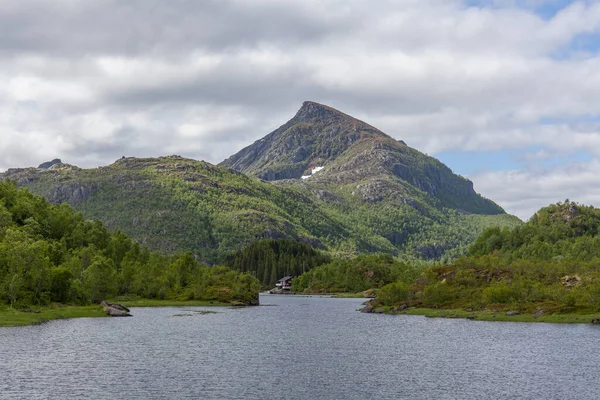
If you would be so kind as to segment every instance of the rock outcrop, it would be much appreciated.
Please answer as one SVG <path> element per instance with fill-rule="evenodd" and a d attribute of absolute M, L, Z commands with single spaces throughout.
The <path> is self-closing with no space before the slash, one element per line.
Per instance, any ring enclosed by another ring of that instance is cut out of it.
<path fill-rule="evenodd" d="M 365 305 L 360 311 L 363 313 L 371 313 L 373 311 L 373 307 L 369 304 Z"/>
<path fill-rule="evenodd" d="M 563 286 L 568 287 L 573 287 L 580 286 L 581 283 L 581 279 L 579 275 L 576 274 L 571 276 L 568 275 L 561 278 L 561 282 Z"/>
<path fill-rule="evenodd" d="M 54 159 L 51 161 L 45 162 L 39 165 L 38 168 L 39 169 L 47 169 L 57 164 L 61 164 L 63 162 L 59 159 Z"/>
<path fill-rule="evenodd" d="M 105 313 L 110 316 L 113 317 L 122 317 L 131 316 L 130 311 L 128 308 L 122 305 L 115 303 L 109 303 L 103 300 L 101 304 L 104 308 Z"/>

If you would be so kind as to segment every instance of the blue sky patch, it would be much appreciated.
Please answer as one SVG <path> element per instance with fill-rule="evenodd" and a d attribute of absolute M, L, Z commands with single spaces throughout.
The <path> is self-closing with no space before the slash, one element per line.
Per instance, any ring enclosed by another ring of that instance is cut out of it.
<path fill-rule="evenodd" d="M 551 0 L 545 1 L 538 5 L 532 4 L 532 0 L 516 0 L 512 3 L 506 2 L 511 5 L 513 4 L 517 7 L 533 11 L 535 13 L 542 18 L 546 20 L 552 19 L 557 13 L 569 5 L 576 1 L 570 0 Z M 499 6 L 498 1 L 490 0 L 465 0 L 464 2 L 467 7 L 476 7 L 500 9 L 501 8 L 505 8 L 507 7 L 500 4 Z"/>
<path fill-rule="evenodd" d="M 572 124 L 587 124 L 600 123 L 600 114 L 589 114 L 585 115 L 581 115 L 566 117 L 545 117 L 540 119 L 539 123 L 542 125 L 549 125 Z"/>
<path fill-rule="evenodd" d="M 559 153 L 554 150 L 549 150 L 539 146 L 528 147 L 530 148 L 516 149 L 506 149 L 495 151 L 453 151 L 443 152 L 433 155 L 438 159 L 452 169 L 454 173 L 466 176 L 488 171 L 505 171 L 526 168 L 533 165 L 540 167 L 550 167 L 563 164 L 588 162 L 592 160 L 593 156 L 585 151 L 578 151 L 566 153 Z"/>

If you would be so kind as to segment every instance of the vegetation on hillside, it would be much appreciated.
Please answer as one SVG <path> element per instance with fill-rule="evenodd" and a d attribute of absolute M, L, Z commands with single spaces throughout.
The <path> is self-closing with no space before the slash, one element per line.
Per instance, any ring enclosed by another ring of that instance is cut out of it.
<path fill-rule="evenodd" d="M 292 289 L 297 292 L 314 293 L 355 293 L 371 289 L 376 289 L 396 281 L 411 282 L 421 273 L 423 268 L 396 260 L 391 255 L 377 254 L 375 255 L 362 255 L 352 259 L 337 259 L 327 264 L 317 267 L 293 280 Z"/>
<path fill-rule="evenodd" d="M 111 231 L 119 230 L 143 245 L 166 254 L 190 251 L 197 259 L 209 264 L 223 263 L 230 254 L 260 239 L 289 239 L 308 243 L 327 252 L 332 256 L 351 257 L 359 254 L 384 252 L 408 258 L 434 259 L 453 258 L 465 252 L 467 247 L 486 226 L 514 226 L 521 223 L 516 218 L 505 214 L 493 215 L 470 214 L 434 206 L 417 189 L 400 198 L 384 190 L 380 194 L 381 198 L 374 202 L 366 198 L 353 185 L 341 185 L 335 188 L 318 184 L 279 184 L 266 183 L 225 168 L 175 156 L 152 159 L 123 158 L 110 166 L 86 170 L 59 163 L 46 170 L 33 169 L 11 170 L 4 174 L 54 203 L 67 202 L 83 214 L 85 218 L 102 220 Z"/>
<path fill-rule="evenodd" d="M 198 299 L 252 303 L 258 298 L 259 282 L 254 277 L 231 270 L 226 267 L 208 267 L 195 260 L 191 253 L 167 256 L 153 252 L 134 242 L 121 232 L 112 233 L 99 221 L 85 220 L 80 213 L 75 212 L 66 204 L 54 205 L 9 181 L 2 181 L 0 185 L 0 303 L 5 303 L 13 307 L 27 307 L 33 305 L 43 305 L 53 302 L 73 304 L 88 304 L 119 295 L 132 295 L 146 298 L 191 300 Z"/>
<path fill-rule="evenodd" d="M 315 267 L 331 261 L 331 257 L 316 250 L 308 244 L 286 239 L 268 239 L 255 242 L 227 257 L 224 263 L 233 269 L 253 275 L 259 279 L 264 288 L 273 288 L 278 280 L 285 276 L 298 276 L 309 271 Z"/>
<path fill-rule="evenodd" d="M 506 262 L 523 259 L 529 260 L 582 261 L 589 261 L 600 258 L 600 210 L 592 206 L 584 206 L 567 200 L 564 202 L 555 204 L 541 209 L 524 225 L 511 230 L 496 227 L 487 229 L 480 235 L 470 248 L 468 254 L 475 257 L 482 256 L 498 251 Z"/>
<path fill-rule="evenodd" d="M 526 224 L 511 231 L 507 229 L 488 228 L 469 249 L 469 256 L 461 258 L 452 264 L 428 268 L 413 282 L 397 282 L 384 286 L 378 293 L 374 306 L 397 307 L 403 305 L 411 307 L 504 311 L 511 310 L 539 315 L 557 313 L 587 313 L 600 311 L 600 235 L 600 210 L 567 201 L 541 209 Z"/>
<path fill-rule="evenodd" d="M 62 163 L 58 160 L 43 164 L 43 168 L 11 169 L 1 176 L 14 179 L 54 203 L 67 202 L 89 219 L 99 219 L 112 231 L 120 230 L 141 244 L 166 254 L 190 251 L 198 259 L 209 264 L 222 263 L 228 255 L 260 239 L 288 239 L 308 243 L 335 256 L 348 258 L 367 253 L 390 253 L 403 259 L 437 260 L 448 261 L 464 254 L 467 248 L 486 227 L 495 226 L 512 228 L 522 223 L 515 217 L 506 215 L 500 206 L 476 193 L 470 180 L 455 174 L 441 162 L 389 136 L 370 125 L 325 105 L 306 101 L 296 115 L 278 129 L 224 161 L 219 166 L 175 156 L 153 158 L 123 158 L 109 166 L 86 170 Z"/>

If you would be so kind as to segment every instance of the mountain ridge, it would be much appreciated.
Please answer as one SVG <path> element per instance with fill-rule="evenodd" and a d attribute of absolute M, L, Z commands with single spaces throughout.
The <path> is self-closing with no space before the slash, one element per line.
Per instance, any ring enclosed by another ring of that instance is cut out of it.
<path fill-rule="evenodd" d="M 364 122 L 331 107 L 313 102 L 304 102 L 294 117 L 277 129 L 218 164 L 269 181 L 304 178 L 308 181 L 324 184 L 360 184 L 364 193 L 366 186 L 372 186 L 366 191 L 377 192 L 377 187 L 392 186 L 390 190 L 399 193 L 417 188 L 432 197 L 431 201 L 440 200 L 444 206 L 471 213 L 492 214 L 505 213 L 501 207 L 476 193 L 470 180 L 455 174 L 445 165 L 433 157 L 426 155 Z M 321 170 L 313 177 L 311 172 L 316 168 Z M 374 189 L 372 183 L 376 181 Z"/>
<path fill-rule="evenodd" d="M 293 118 L 282 126 L 218 165 L 176 156 L 152 158 L 121 158 L 109 166 L 85 169 L 61 163 L 46 169 L 11 169 L 0 176 L 11 179 L 54 202 L 67 202 L 89 218 L 101 219 L 111 230 L 120 230 L 149 247 L 165 252 L 192 251 L 198 259 L 210 263 L 217 263 L 233 252 L 259 239 L 291 239 L 305 242 L 339 256 L 383 252 L 403 257 L 427 259 L 451 258 L 464 253 L 480 232 L 488 226 L 515 226 L 521 223 L 516 217 L 507 215 L 500 206 L 474 192 L 472 182 L 455 174 L 441 162 L 416 150 L 361 121 L 330 107 L 306 101 Z"/>

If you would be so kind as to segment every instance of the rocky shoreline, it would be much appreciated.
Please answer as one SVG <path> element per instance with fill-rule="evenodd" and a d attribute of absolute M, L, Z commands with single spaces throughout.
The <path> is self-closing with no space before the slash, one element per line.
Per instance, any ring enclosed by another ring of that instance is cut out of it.
<path fill-rule="evenodd" d="M 455 309 L 439 309 L 412 307 L 406 304 L 393 307 L 379 306 L 374 306 L 371 302 L 373 299 L 363 302 L 363 307 L 358 310 L 363 313 L 424 316 L 430 318 L 449 318 L 475 320 L 483 321 L 528 322 L 565 323 L 578 323 L 600 325 L 600 317 L 596 314 L 546 314 L 539 306 L 534 313 L 523 313 L 515 310 L 503 311 L 482 310 L 482 311 Z"/>
<path fill-rule="evenodd" d="M 101 302 L 101 306 L 103 306 L 104 311 L 108 316 L 115 317 L 128 317 L 132 316 L 128 308 L 120 304 L 114 303 L 109 303 L 104 300 Z"/>

